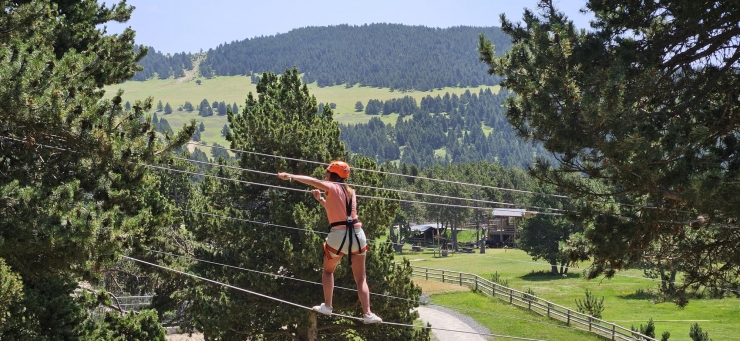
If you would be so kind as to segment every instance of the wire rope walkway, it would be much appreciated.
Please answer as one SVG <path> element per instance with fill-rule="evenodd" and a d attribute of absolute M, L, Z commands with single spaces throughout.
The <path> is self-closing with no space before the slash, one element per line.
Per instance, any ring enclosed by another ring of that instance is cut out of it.
<path fill-rule="evenodd" d="M 230 268 L 242 271 L 260 274 L 273 278 L 279 278 L 322 286 L 322 283 L 307 280 L 294 277 L 285 276 L 278 274 L 265 272 L 221 263 L 213 261 L 205 260 L 189 256 L 175 254 L 170 252 L 159 251 L 150 249 L 145 250 L 149 252 L 171 256 L 223 267 Z M 582 331 L 582 329 L 539 321 L 488 312 L 486 312 L 459 307 L 451 307 L 458 310 L 482 314 L 531 323 L 546 325 L 554 327 Z M 426 304 L 424 301 L 389 295 L 371 292 L 370 294 L 374 296 L 413 302 L 423 305 L 434 307 L 440 307 L 433 304 Z M 335 285 L 334 288 L 348 291 L 357 292 L 357 289 L 338 286 Z"/>
<path fill-rule="evenodd" d="M 235 286 L 179 270 L 127 256 L 121 256 L 122 258 L 150 266 L 187 276 L 203 281 L 228 288 L 274 301 L 283 304 L 309 311 L 313 311 L 312 308 L 288 301 Z M 481 333 L 462 330 L 456 330 L 445 328 L 421 326 L 399 323 L 383 321 L 382 324 L 400 327 L 413 328 L 419 328 L 433 330 L 445 331 L 464 334 L 471 334 L 517 340 L 532 341 L 544 341 L 544 340 L 497 334 L 491 334 Z M 353 320 L 362 321 L 362 318 L 336 313 L 330 315 Z"/>

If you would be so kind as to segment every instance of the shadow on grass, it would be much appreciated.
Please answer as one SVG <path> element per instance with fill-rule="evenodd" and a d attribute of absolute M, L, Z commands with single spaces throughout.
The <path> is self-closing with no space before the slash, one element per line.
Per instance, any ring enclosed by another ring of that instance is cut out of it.
<path fill-rule="evenodd" d="M 569 273 L 566 275 L 554 275 L 547 271 L 542 270 L 538 271 L 533 271 L 528 274 L 519 277 L 524 280 L 536 282 L 557 280 L 568 279 L 580 278 L 582 274 L 574 273 Z"/>
<path fill-rule="evenodd" d="M 633 293 L 625 295 L 617 295 L 617 297 L 619 297 L 623 299 L 634 300 L 648 300 L 653 301 L 658 300 L 659 296 L 649 290 L 639 289 Z"/>

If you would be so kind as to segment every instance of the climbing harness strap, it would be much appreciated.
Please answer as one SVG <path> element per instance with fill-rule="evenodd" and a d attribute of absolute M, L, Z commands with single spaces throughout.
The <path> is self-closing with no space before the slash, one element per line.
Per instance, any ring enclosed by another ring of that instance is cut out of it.
<path fill-rule="evenodd" d="M 330 228 L 345 225 L 345 234 L 338 249 L 334 249 L 326 243 L 324 249 L 325 254 L 328 260 L 332 258 L 328 251 L 329 251 L 341 257 L 345 254 L 339 250 L 343 250 L 344 243 L 348 241 L 348 252 L 350 255 L 348 259 L 350 265 L 352 264 L 351 255 L 363 253 L 369 249 L 367 245 L 361 249 L 359 238 L 354 230 L 354 225 L 359 221 L 352 218 L 352 199 L 344 186 L 342 186 L 345 195 L 346 213 L 347 218 L 346 221 L 340 222 L 335 222 L 330 224 Z M 357 252 L 352 252 L 353 240 L 352 235 L 360 250 Z"/>

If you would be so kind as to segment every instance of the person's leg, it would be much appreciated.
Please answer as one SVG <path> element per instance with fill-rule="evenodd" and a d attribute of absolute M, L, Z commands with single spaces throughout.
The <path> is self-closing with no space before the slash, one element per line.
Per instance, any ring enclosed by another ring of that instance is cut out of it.
<path fill-rule="evenodd" d="M 322 282 L 324 298 L 324 302 L 327 307 L 333 307 L 332 303 L 334 283 L 334 276 L 333 274 L 339 262 L 343 257 L 332 255 L 331 260 L 324 256 L 323 265 Z"/>
<path fill-rule="evenodd" d="M 369 290 L 366 279 L 366 273 L 365 262 L 366 256 L 363 254 L 354 254 L 356 255 L 351 255 L 352 259 L 352 269 L 355 281 L 357 285 L 358 294 L 362 307 L 364 314 L 371 314 L 370 305 L 370 295 Z"/>

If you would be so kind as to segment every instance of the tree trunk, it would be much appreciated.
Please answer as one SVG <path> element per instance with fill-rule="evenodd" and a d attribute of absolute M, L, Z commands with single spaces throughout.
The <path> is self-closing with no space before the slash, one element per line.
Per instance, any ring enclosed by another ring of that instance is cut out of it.
<path fill-rule="evenodd" d="M 555 276 L 559 275 L 557 262 L 554 260 L 550 260 L 551 270 L 552 275 L 556 275 Z"/>
<path fill-rule="evenodd" d="M 560 273 L 561 275 L 565 275 L 567 276 L 569 268 L 568 263 L 568 261 L 562 261 L 561 264 L 560 269 Z"/>
<path fill-rule="evenodd" d="M 317 313 L 309 311 L 308 314 L 308 325 L 304 328 L 298 328 L 299 339 L 302 341 L 314 341 L 318 340 L 317 317 Z"/>
<path fill-rule="evenodd" d="M 456 219 L 454 223 L 453 221 L 452 230 L 452 241 L 453 249 L 456 253 L 458 251 L 457 236 L 457 221 Z"/>
<path fill-rule="evenodd" d="M 399 225 L 399 233 L 397 234 L 396 235 L 394 225 L 391 225 L 389 233 L 389 238 L 391 241 L 395 252 L 400 253 L 402 253 L 401 234 L 401 230 L 403 225 L 403 223 Z"/>
<path fill-rule="evenodd" d="M 664 293 L 672 294 L 676 292 L 675 283 L 675 279 L 677 271 L 670 266 L 670 264 L 667 266 L 671 269 L 667 269 L 660 261 L 657 265 L 658 267 L 661 279 L 661 286 Z"/>

